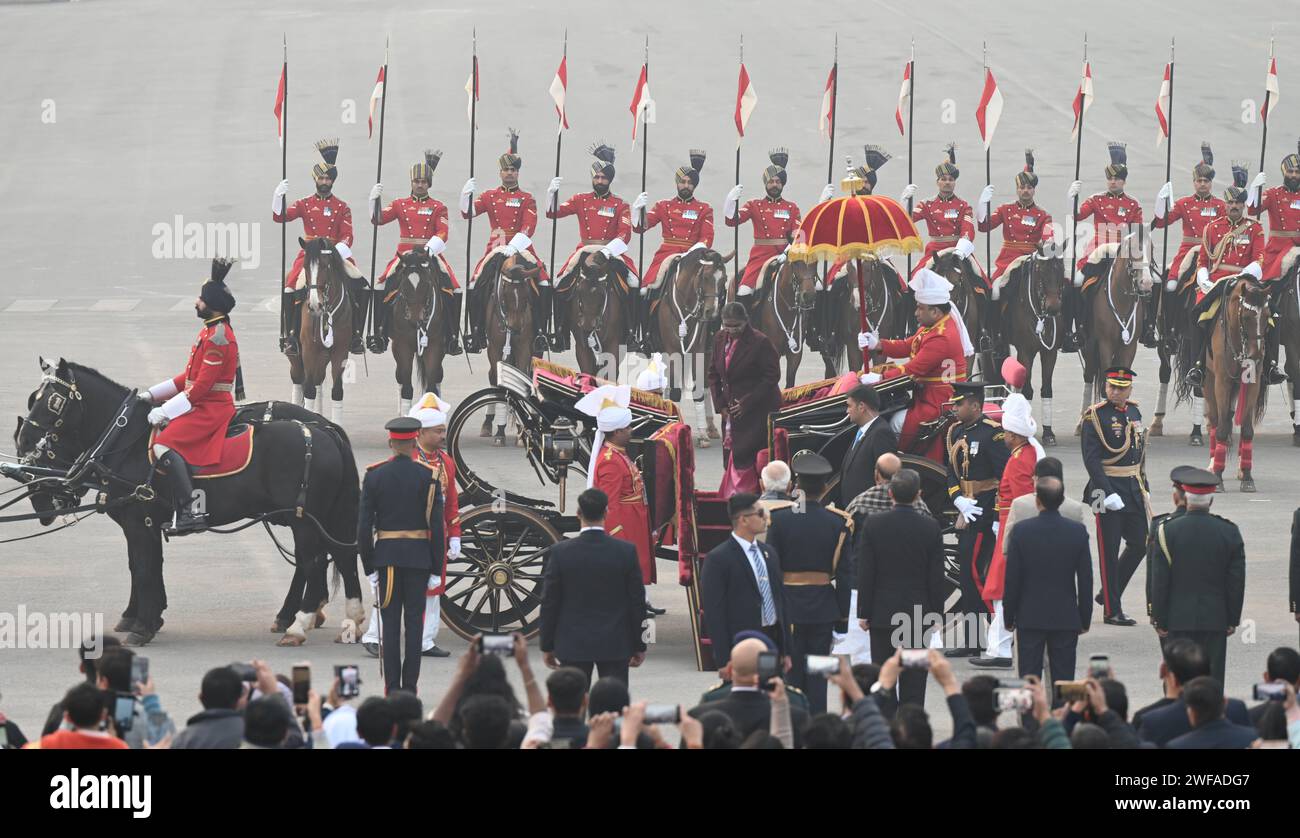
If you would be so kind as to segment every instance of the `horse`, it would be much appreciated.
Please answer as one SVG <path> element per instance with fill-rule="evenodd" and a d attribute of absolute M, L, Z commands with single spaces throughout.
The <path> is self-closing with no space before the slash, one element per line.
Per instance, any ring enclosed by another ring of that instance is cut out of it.
<path fill-rule="evenodd" d="M 1207 342 L 1204 394 L 1204 414 L 1211 445 L 1211 468 L 1218 478 L 1218 490 L 1223 491 L 1222 474 L 1226 466 L 1227 452 L 1234 421 L 1241 426 L 1241 434 L 1238 446 L 1240 491 L 1248 493 L 1257 491 L 1252 477 L 1254 424 L 1263 416 L 1267 400 L 1267 387 L 1261 385 L 1260 377 L 1263 373 L 1269 306 L 1268 288 L 1247 275 L 1220 280 L 1228 285 L 1223 286 Z"/>
<path fill-rule="evenodd" d="M 951 300 L 952 311 L 963 320 L 968 335 L 975 339 L 977 350 L 979 337 L 983 334 L 985 320 L 986 294 L 975 290 L 983 284 L 970 259 L 960 259 L 954 249 L 946 249 L 935 254 L 930 263 L 930 269 L 952 283 Z M 969 376 L 974 379 L 973 368 L 974 356 L 966 357 L 966 366 Z"/>
<path fill-rule="evenodd" d="M 1170 290 L 1167 285 L 1159 299 L 1160 310 L 1157 317 L 1159 340 L 1157 347 L 1159 363 L 1159 388 L 1156 410 L 1147 435 L 1154 437 L 1164 436 L 1163 420 L 1166 413 L 1169 384 L 1179 355 L 1187 341 L 1186 332 L 1189 326 L 1195 296 L 1190 287 Z M 1191 446 L 1198 447 L 1204 444 L 1201 426 L 1202 411 L 1201 388 L 1190 389 L 1180 384 L 1175 384 L 1176 404 L 1190 398 L 1192 407 L 1193 423 L 1188 442 Z"/>
<path fill-rule="evenodd" d="M 1156 279 L 1152 272 L 1151 240 L 1145 236 L 1142 225 L 1131 225 L 1132 231 L 1117 245 L 1104 245 L 1095 252 L 1102 254 L 1096 263 L 1098 272 L 1090 298 L 1085 294 L 1083 304 L 1090 309 L 1088 333 L 1080 351 L 1083 364 L 1083 387 L 1080 418 L 1088 407 L 1104 398 L 1101 372 L 1112 366 L 1131 367 L 1137 351 L 1138 333 L 1142 326 L 1147 308 L 1152 302 L 1152 291 Z"/>
<path fill-rule="evenodd" d="M 475 284 L 486 292 L 487 317 L 486 318 L 489 385 L 496 387 L 498 380 L 498 364 L 504 359 L 527 376 L 531 371 L 533 344 L 537 332 L 532 304 L 537 294 L 534 283 L 541 269 L 539 264 L 533 264 L 518 254 L 502 253 L 493 254 L 485 263 Z M 499 413 L 494 409 L 486 414 L 480 430 L 480 437 L 494 437 L 493 444 L 499 447 L 505 445 L 505 428 L 509 415 L 503 405 Z M 516 445 L 522 445 L 522 437 L 516 436 Z"/>
<path fill-rule="evenodd" d="M 807 320 L 815 316 L 818 279 L 815 266 L 811 263 L 784 260 L 768 267 L 761 297 L 753 302 L 756 309 L 758 329 L 770 340 L 778 355 L 786 360 L 785 388 L 793 387 L 802 356 Z"/>
<path fill-rule="evenodd" d="M 1041 356 L 1041 410 L 1044 445 L 1056 445 L 1056 439 L 1052 426 L 1052 378 L 1063 332 L 1061 314 L 1066 282 L 1064 258 L 1040 243 L 1035 250 L 1018 259 L 1003 277 L 994 283 L 994 300 L 1001 300 L 1004 312 L 999 319 L 1004 344 L 1015 347 L 1017 359 L 1026 371 L 1023 392 L 1028 400 L 1033 396 L 1032 369 L 1035 358 Z M 1008 298 L 1001 294 L 1003 286 L 1014 283 L 1013 295 Z"/>
<path fill-rule="evenodd" d="M 415 393 L 430 390 L 440 394 L 446 348 L 446 336 L 453 325 L 446 322 L 453 310 L 445 298 L 452 294 L 450 281 L 438 262 L 422 247 L 401 254 L 389 280 L 395 288 L 386 296 L 393 309 L 391 332 L 396 381 L 400 387 L 399 413 L 404 416 L 409 410 Z"/>
<path fill-rule="evenodd" d="M 302 406 L 307 403 L 315 413 L 321 413 L 321 395 L 319 390 L 329 369 L 332 375 L 331 402 L 331 418 L 336 424 L 342 422 L 343 372 L 347 360 L 352 333 L 362 325 L 353 323 L 353 306 L 349 296 L 347 274 L 343 261 L 330 239 L 321 237 L 309 240 L 299 239 L 304 252 L 302 271 L 306 300 L 301 312 L 299 332 L 301 348 L 298 354 L 290 356 L 290 374 L 293 387 L 290 402 Z"/>
<path fill-rule="evenodd" d="M 1284 371 L 1288 379 L 1291 401 L 1291 416 L 1293 427 L 1293 446 L 1300 447 L 1300 413 L 1297 409 L 1296 392 L 1297 384 L 1300 380 L 1300 250 L 1294 248 L 1284 260 L 1282 275 L 1279 281 L 1282 285 L 1275 300 L 1276 321 L 1274 328 L 1280 329 L 1280 346 L 1285 349 L 1285 362 Z"/>
<path fill-rule="evenodd" d="M 617 289 L 621 282 L 615 267 L 615 260 L 608 258 L 597 249 L 589 248 L 580 254 L 569 275 L 573 277 L 565 302 L 567 328 L 573 338 L 573 344 L 580 371 L 612 380 L 616 377 L 626 341 L 625 295 L 638 293 L 630 288 Z"/>
<path fill-rule="evenodd" d="M 141 646 L 151 642 L 162 625 L 167 602 L 162 573 L 162 528 L 172 512 L 172 502 L 153 488 L 154 469 L 149 457 L 150 403 L 94 369 L 60 359 L 56 365 L 41 358 L 42 381 L 28 399 L 28 416 L 20 418 L 13 440 L 22 466 L 66 470 L 63 482 L 48 481 L 29 496 L 42 524 L 48 526 L 64 510 L 69 508 L 89 489 L 95 490 L 103 511 L 122 528 L 127 543 L 131 585 L 130 599 L 115 630 L 128 633 L 125 644 Z M 280 644 L 300 645 L 328 594 L 320 568 L 327 552 L 334 552 L 335 564 L 346 580 L 356 575 L 355 527 L 360 495 L 353 454 L 345 436 L 320 422 L 274 421 L 256 423 L 246 464 L 234 472 L 208 477 L 196 474 L 196 493 L 214 527 L 248 518 L 288 526 L 293 530 L 295 560 L 305 576 L 304 594 L 297 605 L 297 616 Z M 359 583 L 347 582 L 349 616 L 363 616 Z"/>
<path fill-rule="evenodd" d="M 907 319 L 910 315 L 896 270 L 886 261 L 871 254 L 855 261 L 862 273 L 862 285 L 866 298 L 862 301 L 859 287 L 851 272 L 846 270 L 837 277 L 828 277 L 830 286 L 823 295 L 822 303 L 824 307 L 820 322 L 827 325 L 822 331 L 822 354 L 826 378 L 837 377 L 844 368 L 842 364 L 847 358 L 848 368 L 860 371 L 863 367 L 863 356 L 858 344 L 858 334 L 863 331 L 860 310 L 865 308 L 866 330 L 877 332 L 882 339 L 905 338 Z"/>
<path fill-rule="evenodd" d="M 720 317 L 721 303 L 726 290 L 725 263 L 735 255 L 725 257 L 710 248 L 697 248 L 686 253 L 666 268 L 662 289 L 653 311 L 653 320 L 658 346 L 669 358 L 669 390 L 680 388 L 678 375 L 683 372 L 684 392 L 690 393 L 695 406 L 696 422 L 694 428 L 696 444 L 704 449 L 720 436 L 713 413 L 705 404 L 710 396 L 700 377 L 708 362 L 708 355 L 712 352 L 713 324 Z"/>

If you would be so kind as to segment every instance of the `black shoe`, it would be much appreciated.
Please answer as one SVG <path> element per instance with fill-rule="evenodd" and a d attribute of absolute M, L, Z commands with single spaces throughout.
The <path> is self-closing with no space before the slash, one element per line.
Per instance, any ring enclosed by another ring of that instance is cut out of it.
<path fill-rule="evenodd" d="M 647 617 L 652 618 L 666 614 L 666 609 L 656 607 L 647 601 L 646 604 L 646 611 Z"/>
<path fill-rule="evenodd" d="M 447 345 L 446 350 L 448 355 L 459 355 L 463 353 L 460 343 L 456 334 L 453 333 L 448 335 L 447 340 Z"/>
<path fill-rule="evenodd" d="M 1184 383 L 1190 387 L 1197 387 L 1202 386 L 1204 379 L 1204 371 L 1201 365 L 1197 364 L 1187 372 L 1184 379 Z"/>
<path fill-rule="evenodd" d="M 1269 368 L 1266 374 L 1266 384 L 1270 386 L 1283 384 L 1288 380 L 1286 375 L 1281 371 L 1274 362 Z"/>
<path fill-rule="evenodd" d="M 379 647 L 378 643 L 364 642 L 362 644 L 363 649 L 372 657 L 377 658 L 379 657 Z"/>
<path fill-rule="evenodd" d="M 982 652 L 978 649 L 954 648 L 956 649 L 948 649 L 943 651 L 943 655 L 948 658 L 977 657 Z"/>
<path fill-rule="evenodd" d="M 1011 668 L 1013 664 L 1012 658 L 1006 657 L 986 657 L 982 656 L 974 657 L 968 662 L 973 666 L 981 668 Z"/>
<path fill-rule="evenodd" d="M 353 332 L 350 343 L 349 349 L 349 353 L 355 355 L 363 355 L 365 352 L 365 346 L 363 336 L 358 332 Z"/>
<path fill-rule="evenodd" d="M 450 652 L 446 651 L 435 644 L 428 649 L 422 650 L 421 655 L 422 657 L 445 658 L 450 656 Z"/>
<path fill-rule="evenodd" d="M 1204 447 L 1204 441 L 1201 426 L 1199 425 L 1194 425 L 1188 440 L 1189 447 Z"/>
<path fill-rule="evenodd" d="M 1104 601 L 1102 596 L 1099 592 L 1094 598 L 1094 602 L 1095 601 L 1097 605 L 1104 606 Z"/>
<path fill-rule="evenodd" d="M 1060 351 L 1064 353 L 1074 353 L 1079 351 L 1082 345 L 1082 341 L 1079 332 L 1076 330 L 1068 331 L 1063 340 Z"/>
<path fill-rule="evenodd" d="M 1104 623 L 1108 625 L 1121 626 L 1136 626 L 1137 621 L 1120 612 L 1104 619 Z"/>
<path fill-rule="evenodd" d="M 377 334 L 370 336 L 367 340 L 367 347 L 372 354 L 383 354 L 387 351 L 388 345 L 388 338 Z"/>

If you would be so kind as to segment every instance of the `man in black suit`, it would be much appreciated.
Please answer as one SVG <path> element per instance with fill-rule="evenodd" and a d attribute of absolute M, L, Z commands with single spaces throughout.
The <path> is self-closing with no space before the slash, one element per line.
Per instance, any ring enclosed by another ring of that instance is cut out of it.
<path fill-rule="evenodd" d="M 887 421 L 879 417 L 880 401 L 875 388 L 870 385 L 858 385 L 847 396 L 846 411 L 850 420 L 857 428 L 852 442 L 842 461 L 840 472 L 839 497 L 839 506 L 845 509 L 852 500 L 875 484 L 875 470 L 877 461 L 881 454 L 896 452 L 898 447 L 897 437 Z"/>
<path fill-rule="evenodd" d="M 867 516 L 858 543 L 858 616 L 861 627 L 870 633 L 872 660 L 885 661 L 896 653 L 894 638 L 900 624 L 904 627 L 902 648 L 925 649 L 924 629 L 941 627 L 945 598 L 949 589 L 943 573 L 944 554 L 940 526 L 934 519 L 917 511 L 911 506 L 920 490 L 920 476 L 914 470 L 903 468 L 890 480 L 890 491 L 895 507 L 892 511 Z M 924 669 L 906 669 L 899 678 L 899 702 L 923 705 L 927 674 Z"/>
<path fill-rule="evenodd" d="M 581 526 L 578 536 L 555 545 L 547 559 L 540 617 L 540 645 L 547 667 L 571 666 L 581 670 L 589 681 L 594 667 L 601 677 L 615 677 L 627 683 L 629 668 L 642 664 L 646 648 L 642 640 L 642 625 L 645 614 L 645 592 L 635 546 L 605 533 L 604 524 L 608 498 L 602 490 L 586 489 L 578 497 L 578 515 Z"/>
<path fill-rule="evenodd" d="M 748 637 L 727 651 L 732 673 L 732 686 L 727 698 L 704 702 L 688 711 L 690 715 L 698 718 L 706 713 L 721 712 L 730 718 L 742 738 L 758 730 L 769 731 L 771 722 L 771 700 L 768 693 L 759 682 L 758 655 L 768 650 L 762 640 Z M 790 708 L 795 748 L 801 747 L 803 732 L 809 721 L 808 713 L 792 702 Z"/>
<path fill-rule="evenodd" d="M 1007 551 L 1003 611 L 1006 629 L 1016 632 L 1019 645 L 1019 675 L 1042 676 L 1044 647 L 1050 651 L 1051 680 L 1074 680 L 1078 636 L 1089 631 L 1092 609 L 1092 573 L 1087 530 L 1082 524 L 1062 518 L 1059 511 L 1065 495 L 1063 482 L 1054 476 L 1037 479 L 1035 490 L 1039 515 L 1016 524 Z"/>
<path fill-rule="evenodd" d="M 1212 677 L 1204 676 L 1192 680 L 1185 688 L 1183 696 L 1191 730 L 1173 739 L 1165 747 L 1172 749 L 1247 749 L 1259 737 L 1255 728 L 1236 725 L 1224 718 L 1225 701 L 1222 684 Z"/>
<path fill-rule="evenodd" d="M 713 660 L 723 680 L 731 680 L 730 667 L 731 638 L 743 630 L 760 630 L 771 638 L 784 657 L 788 655 L 789 644 L 781 567 L 778 556 L 771 546 L 757 541 L 757 536 L 765 531 L 767 524 L 764 511 L 758 504 L 758 495 L 738 492 L 728 499 L 728 508 L 733 530 L 731 536 L 706 555 L 701 575 L 701 596 L 704 623 L 711 641 Z"/>
<path fill-rule="evenodd" d="M 1210 672 L 1210 663 L 1206 651 L 1193 641 L 1185 638 L 1172 638 L 1163 645 L 1163 660 L 1160 667 L 1160 675 L 1164 685 L 1164 698 L 1138 711 L 1133 718 L 1133 725 L 1141 739 L 1161 747 L 1192 729 L 1182 695 L 1186 685 Z M 1250 726 L 1247 708 L 1241 700 L 1229 699 L 1226 705 L 1226 718 L 1235 725 Z"/>

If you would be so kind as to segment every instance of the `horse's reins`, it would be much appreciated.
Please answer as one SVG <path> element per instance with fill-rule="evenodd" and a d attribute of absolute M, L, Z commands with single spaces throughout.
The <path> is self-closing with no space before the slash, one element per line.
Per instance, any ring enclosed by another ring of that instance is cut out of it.
<path fill-rule="evenodd" d="M 1034 282 L 1038 278 L 1037 274 L 1033 269 L 1033 261 L 1038 258 L 1034 256 L 1027 265 L 1028 276 L 1025 285 L 1025 296 L 1032 315 L 1035 317 L 1036 323 L 1035 333 L 1041 347 L 1047 351 L 1054 351 L 1059 337 L 1056 316 L 1042 313 L 1042 309 L 1046 299 L 1046 292 L 1042 290 L 1038 305 L 1035 305 Z M 1052 339 L 1050 344 L 1042 338 L 1048 318 L 1052 323 Z M 1040 291 L 1044 281 L 1039 280 Z"/>
<path fill-rule="evenodd" d="M 772 296 L 772 308 L 778 324 L 787 339 L 787 343 L 792 354 L 802 354 L 803 330 L 803 313 L 812 309 L 799 304 L 797 290 L 792 290 L 793 302 L 788 304 L 793 310 L 794 317 L 793 328 L 787 326 L 781 314 L 779 302 L 783 301 L 780 292 L 780 281 L 781 271 L 778 271 L 777 278 Z M 784 264 L 790 268 L 790 287 L 795 288 L 794 266 L 788 261 Z"/>
<path fill-rule="evenodd" d="M 1134 276 L 1134 271 L 1131 261 L 1126 260 L 1126 271 L 1132 284 L 1132 292 L 1134 296 L 1133 305 L 1126 318 L 1120 318 L 1114 299 L 1114 287 L 1113 278 L 1119 259 L 1118 254 L 1112 262 L 1106 281 L 1107 299 L 1112 315 L 1121 329 L 1121 337 L 1122 345 L 1127 346 L 1137 337 L 1133 328 L 1136 324 L 1136 316 L 1141 294 Z"/>
<path fill-rule="evenodd" d="M 346 299 L 346 288 L 341 292 L 336 303 L 331 307 L 330 303 L 329 286 L 321 287 L 318 282 L 320 272 L 315 261 L 321 258 L 321 254 L 317 254 L 315 258 L 304 263 L 304 269 L 308 276 L 307 290 L 319 292 L 324 302 L 325 316 L 321 317 L 318 313 L 313 313 L 314 318 L 318 321 L 321 343 L 327 350 L 333 347 L 333 322 L 335 314 L 340 310 Z M 344 283 L 340 282 L 341 290 Z"/>
<path fill-rule="evenodd" d="M 696 278 L 697 290 L 695 306 L 688 312 L 683 313 L 680 303 L 677 297 L 677 280 L 681 275 L 680 262 L 670 290 L 670 300 L 679 319 L 678 339 L 682 342 L 682 352 L 687 353 L 691 352 L 694 345 L 701 335 L 701 328 L 703 324 L 703 312 L 707 295 L 703 293 L 700 276 L 703 270 L 697 271 Z M 694 317 L 694 325 L 688 329 L 685 325 Z"/>
<path fill-rule="evenodd" d="M 600 332 L 609 309 L 609 290 L 608 281 L 593 280 L 588 277 L 580 266 L 578 272 L 579 276 L 575 281 L 574 294 L 577 300 L 579 328 L 581 328 L 581 322 L 585 309 L 581 292 L 582 283 L 593 284 L 602 292 L 602 304 L 596 318 L 595 324 L 588 334 L 587 345 L 594 353 L 602 353 L 603 345 L 600 339 Z"/>
<path fill-rule="evenodd" d="M 417 330 L 417 344 L 416 355 L 421 354 L 428 345 L 428 333 L 431 328 L 437 309 L 436 305 L 438 289 L 432 278 L 431 271 L 428 275 L 421 273 L 419 284 L 429 281 L 431 288 L 430 298 L 427 307 L 427 317 L 424 316 L 426 309 L 422 309 L 414 322 Z M 405 293 L 405 286 L 400 283 L 398 293 L 402 298 L 404 308 L 408 316 L 406 321 L 411 322 L 410 314 L 411 310 L 410 302 Z M 409 284 L 409 278 L 405 278 L 404 282 Z"/>

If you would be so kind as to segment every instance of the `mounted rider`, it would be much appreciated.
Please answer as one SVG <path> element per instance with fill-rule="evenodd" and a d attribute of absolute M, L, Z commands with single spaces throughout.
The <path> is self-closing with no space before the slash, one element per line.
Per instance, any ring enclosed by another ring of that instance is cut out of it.
<path fill-rule="evenodd" d="M 551 308 L 551 284 L 549 276 L 535 250 L 532 240 L 537 224 L 537 206 L 533 195 L 519 188 L 519 173 L 523 161 L 518 152 L 518 133 L 509 128 L 509 148 L 499 159 L 501 186 L 476 194 L 476 180 L 472 177 L 466 181 L 461 193 L 459 206 L 462 219 L 485 214 L 492 228 L 484 254 L 474 268 L 468 281 L 470 333 L 467 337 L 466 348 L 472 352 L 481 352 L 486 346 L 486 302 L 490 289 L 478 287 L 477 282 L 489 257 L 502 252 L 506 258 L 518 255 L 538 267 L 539 271 L 536 282 L 539 290 L 541 312 L 549 312 Z"/>
<path fill-rule="evenodd" d="M 202 285 L 194 310 L 204 324 L 192 348 L 184 371 L 149 388 L 148 400 L 156 405 L 148 414 L 148 422 L 156 428 L 150 441 L 156 469 L 165 479 L 175 512 L 174 523 L 167 531 L 170 536 L 206 530 L 207 514 L 200 498 L 196 500 L 189 468 L 218 464 L 229 423 L 235 412 L 234 391 L 239 359 L 238 345 L 229 321 L 229 314 L 235 306 L 235 300 L 224 281 L 234 260 L 213 259 L 210 278 Z"/>
<path fill-rule="evenodd" d="M 350 354 L 364 354 L 364 345 L 359 324 L 363 324 L 368 301 L 365 279 L 357 267 L 352 255 L 353 231 L 351 209 L 346 203 L 333 194 L 332 189 L 338 175 L 336 163 L 339 146 L 337 139 L 319 140 L 315 145 L 322 161 L 312 166 L 316 192 L 285 207 L 288 185 L 287 178 L 278 184 L 273 195 L 273 222 L 280 223 L 302 219 L 305 239 L 329 238 L 342 259 L 349 278 L 349 295 L 353 301 L 353 326 Z M 303 275 L 304 251 L 300 249 L 285 279 L 284 293 L 293 295 L 293 304 L 285 307 L 287 322 L 283 324 L 286 336 L 281 343 L 281 351 L 293 356 L 299 351 L 298 332 L 301 319 L 301 305 L 306 296 L 305 279 Z"/>
<path fill-rule="evenodd" d="M 694 198 L 706 156 L 705 151 L 693 149 L 689 152 L 690 165 L 678 167 L 675 173 L 677 196 L 672 199 L 660 200 L 647 210 L 648 196 L 644 191 L 632 203 L 633 233 L 643 233 L 662 223 L 663 242 L 654 255 L 641 285 L 637 319 L 640 332 L 647 337 L 650 333 L 650 309 L 666 276 L 674 272 L 681 255 L 700 248 L 711 248 L 714 240 L 713 207 Z"/>
<path fill-rule="evenodd" d="M 983 269 L 973 257 L 975 228 L 972 208 L 967 202 L 955 195 L 955 189 L 960 173 L 955 160 L 956 148 L 953 142 L 946 148 L 945 160 L 935 167 L 937 197 L 916 203 L 911 212 L 913 221 L 925 221 L 930 238 L 914 271 L 913 275 L 937 253 L 952 248 L 960 258 L 971 262 L 986 291 L 988 290 L 988 279 Z M 908 184 L 900 197 L 900 203 L 905 204 L 917 191 L 915 184 Z"/>
<path fill-rule="evenodd" d="M 369 194 L 369 211 L 373 223 L 382 226 L 395 220 L 399 222 L 400 237 L 395 254 L 374 284 L 375 328 L 368 345 L 372 352 L 380 354 L 386 351 L 391 320 L 391 304 L 389 300 L 397 289 L 386 290 L 386 282 L 398 267 L 401 255 L 418 247 L 424 247 L 448 278 L 451 288 L 448 310 L 449 327 L 446 334 L 446 352 L 454 356 L 461 353 L 458 338 L 461 304 L 461 289 L 450 264 L 443 254 L 449 233 L 448 212 L 445 204 L 429 196 L 431 181 L 442 155 L 441 151 L 424 150 L 424 160 L 413 165 L 410 170 L 411 195 L 393 201 L 381 210 L 382 184 L 376 183 Z"/>
<path fill-rule="evenodd" d="M 1244 165 L 1233 165 L 1234 184 L 1224 192 L 1227 214 L 1205 226 L 1198 258 L 1196 303 L 1192 310 L 1193 327 L 1188 334 L 1194 365 L 1187 372 L 1185 380 L 1189 386 L 1200 386 L 1204 380 L 1204 354 L 1209 332 L 1221 301 L 1224 278 L 1248 275 L 1259 281 L 1263 273 L 1263 261 L 1266 257 L 1265 240 L 1262 226 L 1246 214 L 1248 172 Z M 1270 328 L 1266 348 L 1271 351 L 1265 380 L 1270 384 L 1286 381 L 1277 369 L 1277 328 Z"/>
<path fill-rule="evenodd" d="M 1178 199 L 1171 204 L 1172 184 L 1167 182 L 1157 194 L 1152 229 L 1162 229 L 1178 221 L 1182 222 L 1182 238 L 1178 249 L 1170 265 L 1170 275 L 1166 276 L 1166 292 L 1172 293 L 1193 278 L 1198 257 L 1191 252 L 1201 245 L 1205 228 L 1211 223 L 1227 214 L 1226 202 L 1211 193 L 1216 172 L 1213 166 L 1214 156 L 1209 143 L 1201 143 L 1202 158 L 1192 169 L 1193 194 Z"/>
<path fill-rule="evenodd" d="M 788 179 L 786 167 L 789 159 L 788 151 L 782 147 L 769 152 L 770 165 L 764 169 L 762 174 L 766 197 L 753 199 L 739 206 L 743 185 L 737 184 L 728 192 L 724 206 L 724 221 L 727 227 L 736 227 L 752 221 L 754 239 L 738 286 L 735 290 L 735 299 L 748 307 L 763 268 L 770 260 L 785 253 L 799 225 L 801 217 L 799 207 L 781 196 Z"/>
<path fill-rule="evenodd" d="M 1263 258 L 1263 282 L 1269 290 L 1271 308 L 1276 314 L 1282 285 L 1280 281 L 1288 264 L 1295 264 L 1296 248 L 1300 241 L 1300 153 L 1292 153 L 1283 158 L 1280 165 L 1284 178 L 1283 184 L 1264 191 L 1265 178 L 1262 172 L 1255 178 L 1247 203 L 1249 214 L 1258 216 L 1267 210 L 1269 222 L 1269 236 Z M 1277 369 L 1280 336 L 1278 328 L 1271 328 L 1266 351 L 1269 372 L 1268 384 L 1280 383 L 1286 379 Z"/>
<path fill-rule="evenodd" d="M 1000 226 L 1003 231 L 1003 242 L 996 258 L 990 278 L 992 285 L 991 300 L 998 301 L 1011 276 L 1004 276 L 1012 266 L 1036 252 L 1040 246 L 1054 241 L 1051 215 L 1035 203 L 1035 193 L 1039 180 L 1034 170 L 1035 162 L 1032 149 L 1025 149 L 1025 168 L 1015 176 L 1016 202 L 1002 205 L 989 212 L 994 191 L 992 185 L 986 185 L 979 196 L 976 212 L 977 227 L 980 232 L 989 232 Z M 995 322 L 1001 321 L 997 316 L 998 306 L 989 306 Z"/>

